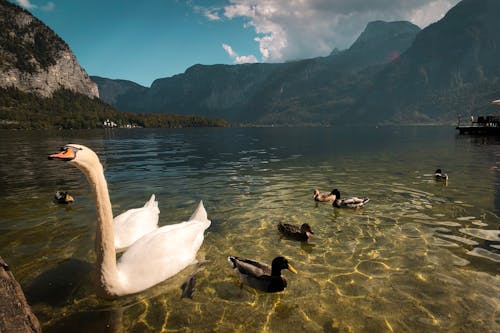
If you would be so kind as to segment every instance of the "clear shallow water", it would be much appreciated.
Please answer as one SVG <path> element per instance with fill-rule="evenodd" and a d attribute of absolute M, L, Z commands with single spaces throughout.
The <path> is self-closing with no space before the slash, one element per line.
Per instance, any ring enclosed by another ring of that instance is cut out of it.
<path fill-rule="evenodd" d="M 384 127 L 380 128 L 272 128 L 31 132 L 0 131 L 0 253 L 13 269 L 46 332 L 227 332 L 496 332 L 500 330 L 500 237 L 500 180 L 500 142 L 494 139 L 457 136 L 452 127 Z M 115 300 L 104 300 L 95 295 L 92 267 L 94 260 L 95 209 L 88 184 L 78 170 L 66 164 L 47 160 L 48 155 L 70 141 L 89 145 L 101 156 L 109 186 L 114 213 L 140 206 L 155 192 L 159 200 L 161 225 L 179 222 L 190 216 L 198 200 L 202 199 L 212 222 L 198 256 L 206 260 L 202 265 L 190 267 L 173 278 L 145 292 Z M 269 262 L 277 255 L 285 255 L 300 274 L 294 275 L 284 270 L 289 286 L 283 293 L 267 294 L 239 288 L 239 281 L 225 259 L 231 254 Z M 371 200 L 362 210 L 337 210 L 326 204 L 315 204 L 312 199 L 313 189 L 330 190 L 335 187 L 345 195 L 369 196 Z M 317 236 L 309 245 L 280 238 L 275 226 L 279 221 L 310 224 Z M 56 190 L 68 190 L 77 200 L 70 208 L 52 204 L 52 196 Z M 193 299 L 181 299 L 181 284 L 196 271 Z M 450 179 L 447 185 L 435 182 L 433 172 L 438 166 L 449 172 Z"/>

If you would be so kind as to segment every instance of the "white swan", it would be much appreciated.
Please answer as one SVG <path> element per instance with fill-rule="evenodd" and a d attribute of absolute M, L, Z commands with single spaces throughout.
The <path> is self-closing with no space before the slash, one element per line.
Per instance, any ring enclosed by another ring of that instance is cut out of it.
<path fill-rule="evenodd" d="M 65 160 L 79 168 L 85 175 L 94 192 L 97 213 L 96 250 L 96 264 L 99 274 L 98 288 L 105 296 L 117 296 L 135 293 L 142 291 L 157 284 L 174 275 L 196 261 L 195 256 L 204 239 L 204 232 L 210 225 L 206 211 L 201 200 L 195 211 L 187 222 L 164 226 L 143 236 L 131 245 L 123 254 L 117 262 L 114 241 L 114 226 L 111 205 L 103 168 L 96 154 L 90 148 L 77 144 L 67 144 L 60 153 L 50 155 L 49 159 Z"/>
<path fill-rule="evenodd" d="M 143 207 L 139 208 L 130 209 L 113 218 L 114 226 L 114 242 L 116 251 L 121 252 L 126 249 L 142 236 L 158 228 L 159 212 L 158 203 L 155 199 L 155 195 L 153 194 Z"/>

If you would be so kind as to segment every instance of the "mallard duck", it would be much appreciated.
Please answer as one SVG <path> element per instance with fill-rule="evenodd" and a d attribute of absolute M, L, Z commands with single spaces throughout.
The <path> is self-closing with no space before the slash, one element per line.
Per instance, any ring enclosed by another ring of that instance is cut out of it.
<path fill-rule="evenodd" d="M 287 285 L 285 278 L 281 276 L 281 270 L 287 269 L 296 275 L 297 272 L 288 262 L 284 257 L 280 256 L 273 259 L 271 266 L 257 261 L 237 257 L 229 255 L 228 260 L 232 267 L 239 274 L 242 283 L 246 284 L 253 288 L 266 292 L 274 292 L 283 291 Z"/>
<path fill-rule="evenodd" d="M 448 176 L 445 172 L 444 174 L 441 169 L 437 169 L 435 172 L 435 179 L 439 181 L 446 181 L 448 180 Z"/>
<path fill-rule="evenodd" d="M 55 203 L 64 204 L 74 203 L 74 199 L 68 192 L 58 191 L 57 191 L 54 196 L 53 202 L 54 201 Z"/>
<path fill-rule="evenodd" d="M 315 201 L 322 202 L 330 202 L 334 200 L 335 198 L 334 194 L 333 196 L 333 191 L 331 192 L 321 192 L 317 189 L 315 189 L 314 192 L 313 197 Z"/>
<path fill-rule="evenodd" d="M 196 255 L 204 240 L 204 231 L 210 226 L 211 222 L 207 217 L 207 213 L 201 200 L 189 219 L 185 222 L 174 224 L 167 224 L 144 235 L 136 241 L 117 259 L 115 247 L 114 228 L 112 209 L 106 180 L 104 174 L 102 165 L 96 153 L 86 146 L 75 144 L 68 144 L 58 153 L 50 155 L 48 159 L 53 159 L 65 161 L 77 167 L 86 177 L 93 190 L 96 205 L 97 223 L 95 242 L 96 258 L 96 267 L 99 275 L 97 280 L 99 290 L 103 295 L 111 297 L 126 295 L 143 291 L 175 275 L 190 265 L 196 262 Z"/>
<path fill-rule="evenodd" d="M 340 193 L 338 189 L 335 189 L 331 192 L 335 195 L 335 199 L 333 202 L 333 206 L 339 208 L 360 208 L 364 206 L 369 200 L 368 198 L 361 198 L 355 197 L 345 198 L 341 198 Z"/>
<path fill-rule="evenodd" d="M 280 222 L 277 226 L 278 230 L 284 235 L 288 237 L 303 241 L 307 241 L 309 239 L 313 237 L 314 233 L 308 223 L 304 223 L 301 225 L 294 225 Z"/>

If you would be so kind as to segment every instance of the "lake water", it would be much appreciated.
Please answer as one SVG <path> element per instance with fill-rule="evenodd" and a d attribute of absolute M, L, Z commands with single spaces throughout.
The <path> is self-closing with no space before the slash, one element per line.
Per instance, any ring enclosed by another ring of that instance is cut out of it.
<path fill-rule="evenodd" d="M 153 129 L 38 132 L 34 131 L 0 131 L 0 255 L 10 264 L 45 332 L 465 332 L 500 332 L 500 316 L 500 140 L 456 135 L 454 127 L 355 127 L 351 128 L 249 128 Z M 141 206 L 155 192 L 159 201 L 161 225 L 179 222 L 188 218 L 199 200 L 203 200 L 212 223 L 197 257 L 205 261 L 142 293 L 109 301 L 95 296 L 93 271 L 94 255 L 95 210 L 91 191 L 83 175 L 75 168 L 65 163 L 47 160 L 47 156 L 66 143 L 80 143 L 91 147 L 100 155 L 108 182 L 114 213 Z M 239 280 L 226 261 L 229 254 L 270 262 L 277 255 L 284 255 L 298 271 L 297 275 L 282 271 L 289 285 L 283 293 L 267 294 L 245 288 L 240 291 Z M 368 196 L 371 200 L 364 208 L 357 210 L 334 209 L 330 204 L 316 204 L 312 197 L 314 187 L 327 192 L 338 187 L 344 196 Z M 280 221 L 294 224 L 309 223 L 317 235 L 309 244 L 280 238 L 275 225 Z M 68 190 L 77 201 L 71 207 L 54 204 L 51 199 L 57 190 Z M 195 272 L 194 298 L 181 298 L 181 284 Z M 435 181 L 433 173 L 439 166 L 451 176 L 447 184 Z"/>

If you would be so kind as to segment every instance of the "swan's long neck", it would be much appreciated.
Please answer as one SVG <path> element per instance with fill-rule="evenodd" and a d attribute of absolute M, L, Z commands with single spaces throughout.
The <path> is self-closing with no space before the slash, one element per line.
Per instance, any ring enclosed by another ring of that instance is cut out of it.
<path fill-rule="evenodd" d="M 116 254 L 114 244 L 114 240 L 113 217 L 110 199 L 106 181 L 101 163 L 98 161 L 90 165 L 78 165 L 78 168 L 86 175 L 87 179 L 93 190 L 95 198 L 97 214 L 97 226 L 95 244 L 97 267 L 100 281 L 99 286 L 102 292 L 106 295 L 110 296 L 117 295 L 120 286 L 116 262 Z"/>

